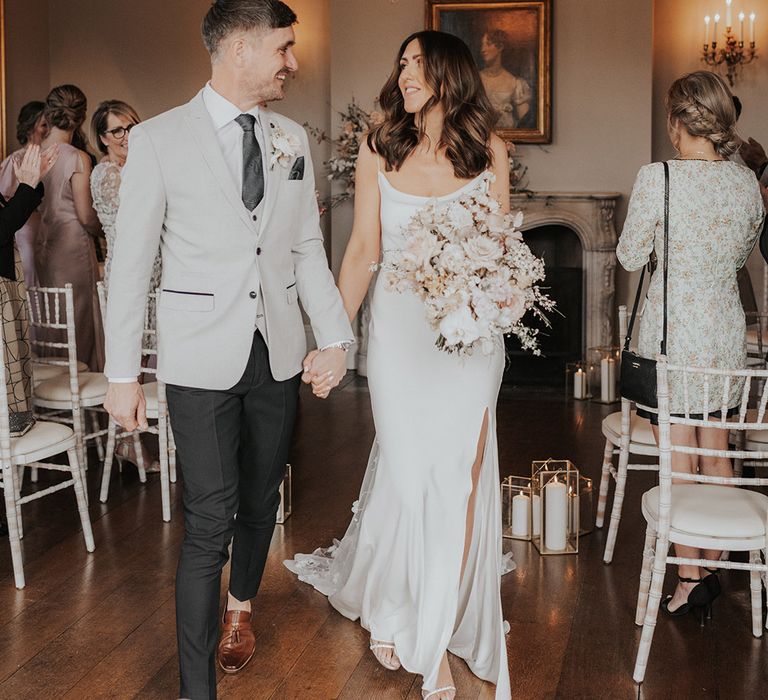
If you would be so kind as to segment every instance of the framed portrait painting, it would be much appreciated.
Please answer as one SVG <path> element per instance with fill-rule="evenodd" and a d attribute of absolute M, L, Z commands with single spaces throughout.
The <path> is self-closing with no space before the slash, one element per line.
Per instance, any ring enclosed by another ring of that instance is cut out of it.
<path fill-rule="evenodd" d="M 426 0 L 426 28 L 448 32 L 461 38 L 467 43 L 476 61 L 488 96 L 499 114 L 495 130 L 504 139 L 519 143 L 551 143 L 551 0 L 506 0 L 500 1 L 478 0 Z"/>

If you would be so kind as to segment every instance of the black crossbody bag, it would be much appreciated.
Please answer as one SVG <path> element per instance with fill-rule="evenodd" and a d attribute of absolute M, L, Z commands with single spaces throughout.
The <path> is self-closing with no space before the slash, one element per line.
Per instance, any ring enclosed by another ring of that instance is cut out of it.
<path fill-rule="evenodd" d="M 621 357 L 620 384 L 620 392 L 622 397 L 647 407 L 657 408 L 657 389 L 656 360 L 644 357 L 630 350 L 630 343 L 642 292 L 645 273 L 644 266 L 639 282 L 625 342 Z M 667 161 L 663 162 L 665 183 L 664 184 L 664 248 L 663 271 L 663 332 L 660 349 L 664 356 L 667 351 L 667 310 L 669 219 L 669 167 Z"/>

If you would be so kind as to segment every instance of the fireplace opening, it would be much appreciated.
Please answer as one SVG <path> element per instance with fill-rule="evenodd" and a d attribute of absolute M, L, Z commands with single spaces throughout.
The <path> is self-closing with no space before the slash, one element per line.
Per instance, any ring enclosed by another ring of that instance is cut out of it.
<path fill-rule="evenodd" d="M 542 356 L 538 356 L 522 351 L 516 338 L 512 336 L 505 340 L 508 359 L 503 381 L 509 385 L 561 387 L 564 381 L 565 367 L 568 362 L 581 360 L 584 346 L 584 311 L 583 254 L 581 243 L 576 233 L 568 227 L 560 225 L 546 225 L 522 232 L 524 239 L 534 254 L 544 259 L 546 267 L 546 276 L 542 285 L 557 303 L 557 310 L 548 316 L 552 327 L 547 327 L 529 314 L 524 319 L 525 324 L 540 329 L 539 339 Z"/>

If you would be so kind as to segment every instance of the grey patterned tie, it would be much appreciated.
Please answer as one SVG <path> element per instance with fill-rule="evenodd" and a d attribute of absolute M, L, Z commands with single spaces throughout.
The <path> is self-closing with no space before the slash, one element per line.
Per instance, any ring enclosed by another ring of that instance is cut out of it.
<path fill-rule="evenodd" d="M 254 127 L 256 120 L 255 116 L 248 114 L 242 114 L 237 117 L 236 121 L 244 132 L 242 150 L 243 148 L 243 167 L 242 190 L 241 194 L 243 203 L 250 212 L 259 205 L 264 195 L 264 176 L 261 150 L 254 131 Z"/>

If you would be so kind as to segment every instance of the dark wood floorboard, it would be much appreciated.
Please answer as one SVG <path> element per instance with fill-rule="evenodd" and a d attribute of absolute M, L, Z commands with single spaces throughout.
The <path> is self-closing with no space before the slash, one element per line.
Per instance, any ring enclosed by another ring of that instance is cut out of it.
<path fill-rule="evenodd" d="M 141 485 L 132 467 L 113 477 L 108 504 L 97 503 L 100 470 L 94 466 L 88 475 L 96 553 L 85 552 L 71 489 L 24 507 L 26 589 L 14 589 L 8 540 L 0 540 L 0 698 L 134 698 L 158 700 L 176 697 L 178 681 L 175 644 L 173 581 L 181 537 L 180 483 L 172 487 L 173 519 L 168 525 L 161 520 L 158 476 Z M 644 526 L 639 507 L 641 493 L 653 484 L 653 474 L 631 474 L 614 563 L 603 565 L 604 531 L 582 538 L 577 556 L 542 557 L 527 543 L 505 540 L 505 550 L 512 550 L 518 568 L 502 580 L 502 600 L 511 628 L 507 643 L 514 698 L 764 698 L 768 684 L 768 641 L 752 638 L 748 576 L 734 572 L 722 576 L 725 593 L 716 603 L 714 619 L 703 629 L 692 616 L 675 621 L 659 618 L 645 684 L 639 689 L 631 676 L 640 631 L 633 624 Z M 344 534 L 367 462 L 374 431 L 365 381 L 350 376 L 332 399 L 322 403 L 304 392 L 292 458 L 294 470 L 294 514 L 276 530 L 262 587 L 254 605 L 257 652 L 249 666 L 238 676 L 219 676 L 219 697 L 226 699 L 369 699 L 419 700 L 420 679 L 402 670 L 388 673 L 377 664 L 367 648 L 367 632 L 333 611 L 324 597 L 293 577 L 280 563 L 297 551 L 311 551 Z M 567 402 L 556 392 L 503 388 L 498 411 L 501 474 L 529 474 L 532 459 L 569 458 L 598 485 L 603 444 L 599 423 L 611 409 L 587 402 Z M 461 700 L 493 700 L 493 687 L 474 677 L 461 659 L 450 658 Z M 60 477 L 42 474 L 37 488 L 44 488 Z"/>

